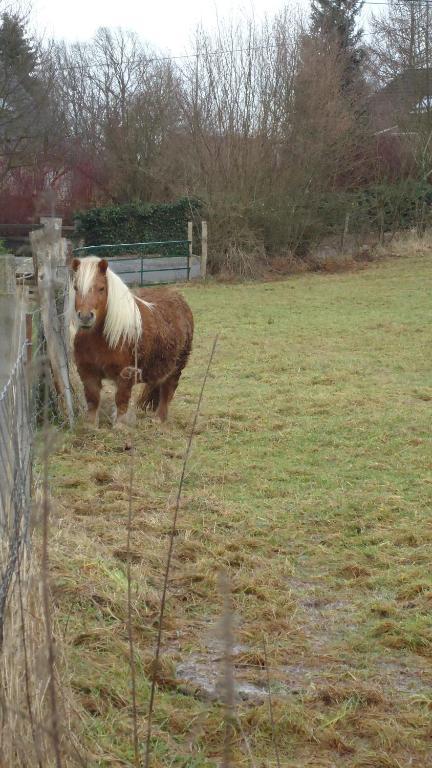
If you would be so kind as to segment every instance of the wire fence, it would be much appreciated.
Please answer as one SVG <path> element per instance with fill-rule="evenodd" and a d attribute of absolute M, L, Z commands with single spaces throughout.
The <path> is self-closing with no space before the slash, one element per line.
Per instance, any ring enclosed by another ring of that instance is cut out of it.
<path fill-rule="evenodd" d="M 3 645 L 5 614 L 8 596 L 19 564 L 21 551 L 29 545 L 29 532 L 31 516 L 31 495 L 32 449 L 34 429 L 34 421 L 32 417 L 28 355 L 29 344 L 26 340 L 21 348 L 9 380 L 0 394 L 0 520 L 1 542 L 0 550 L 1 564 L 0 605 L 0 645 Z"/>
<path fill-rule="evenodd" d="M 36 427 L 35 395 L 36 389 L 33 377 L 33 364 L 37 359 L 29 339 L 20 343 L 18 355 L 7 382 L 0 394 L 0 670 L 1 674 L 0 695 L 0 765 L 19 765 L 31 764 L 41 766 L 40 754 L 47 751 L 43 745 L 46 738 L 43 732 L 43 692 L 46 687 L 46 674 L 41 663 L 39 636 L 41 627 L 39 573 L 33 553 L 34 543 L 32 537 L 36 512 L 33 495 L 33 464 Z M 17 316 L 21 325 L 23 307 L 17 301 Z"/>
<path fill-rule="evenodd" d="M 57 741 L 54 737 L 54 715 L 50 715 L 50 692 L 57 674 L 53 653 L 53 632 L 50 618 L 51 598 L 48 583 L 48 562 L 43 556 L 50 509 L 47 469 L 47 457 L 59 426 L 69 426 L 66 397 L 57 385 L 69 377 L 69 318 L 67 309 L 68 287 L 65 268 L 53 270 L 47 260 L 38 277 L 38 298 L 36 309 L 23 283 L 18 283 L 15 302 L 15 328 L 9 347 L 18 351 L 7 382 L 0 392 L 0 766 L 47 766 L 56 764 Z M 53 349 L 58 352 L 56 370 L 50 361 Z M 64 720 L 60 701 L 55 716 Z M 63 765 L 76 764 L 68 759 Z"/>

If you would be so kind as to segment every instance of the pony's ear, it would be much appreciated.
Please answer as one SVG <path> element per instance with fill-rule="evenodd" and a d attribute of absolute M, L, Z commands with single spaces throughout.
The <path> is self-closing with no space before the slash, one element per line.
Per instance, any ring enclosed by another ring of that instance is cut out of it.
<path fill-rule="evenodd" d="M 77 272 L 81 262 L 80 261 L 78 258 L 74 258 L 72 262 L 72 270 L 75 272 Z"/>
<path fill-rule="evenodd" d="M 105 274 L 108 268 L 108 263 L 106 259 L 101 259 L 98 264 L 99 269 L 102 274 Z"/>

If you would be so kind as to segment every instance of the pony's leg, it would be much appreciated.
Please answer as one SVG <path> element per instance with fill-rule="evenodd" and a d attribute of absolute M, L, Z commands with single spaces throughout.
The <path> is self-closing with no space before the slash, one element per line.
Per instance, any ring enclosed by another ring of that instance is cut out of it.
<path fill-rule="evenodd" d="M 180 373 L 176 372 L 160 385 L 160 398 L 157 410 L 157 415 L 161 422 L 165 422 L 168 414 L 168 406 L 172 399 L 176 390 L 180 376 Z"/>
<path fill-rule="evenodd" d="M 158 383 L 157 385 L 151 384 L 146 384 L 144 389 L 139 397 L 137 401 L 137 407 L 144 411 L 148 409 L 152 411 L 156 411 L 158 407 L 160 398 L 160 387 Z"/>
<path fill-rule="evenodd" d="M 81 372 L 79 371 L 83 384 L 85 397 L 87 405 L 86 421 L 96 425 L 98 413 L 102 383 L 101 377 L 93 373 L 91 374 L 85 371 Z"/>
<path fill-rule="evenodd" d="M 157 410 L 157 414 L 162 422 L 166 421 L 168 412 L 168 407 L 175 394 L 182 372 L 187 362 L 190 353 L 191 345 L 189 340 L 179 360 L 176 371 L 164 382 L 160 385 L 160 397 L 159 406 Z"/>
<path fill-rule="evenodd" d="M 133 383 L 129 380 L 120 377 L 117 381 L 117 387 L 115 396 L 116 414 L 116 423 L 128 423 L 128 410 L 132 389 Z"/>

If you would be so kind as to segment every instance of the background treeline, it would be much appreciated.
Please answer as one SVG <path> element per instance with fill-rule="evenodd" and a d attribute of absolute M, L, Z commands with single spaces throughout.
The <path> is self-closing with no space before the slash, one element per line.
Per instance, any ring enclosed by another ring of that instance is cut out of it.
<path fill-rule="evenodd" d="M 30 222 L 53 208 L 71 222 L 77 212 L 92 210 L 80 219 L 88 241 L 110 229 L 110 240 L 123 240 L 128 234 L 125 216 L 131 209 L 146 231 L 149 211 L 157 218 L 159 212 L 147 205 L 176 203 L 168 215 L 187 217 L 188 200 L 195 213 L 197 199 L 209 222 L 211 266 L 247 273 L 268 256 L 303 255 L 327 237 L 349 232 L 360 240 L 370 234 L 428 224 L 432 188 L 429 183 L 432 157 L 432 79 L 429 75 L 429 28 L 427 3 L 408 0 L 391 2 L 372 21 L 367 37 L 357 25 L 361 4 L 358 0 L 314 0 L 307 18 L 286 10 L 263 23 L 221 24 L 215 32 L 198 29 L 190 56 L 174 60 L 155 53 L 131 32 L 101 28 L 89 43 L 40 43 L 30 34 L 29 20 L 3 7 L 0 28 L 0 195 L 1 223 Z M 139 226 L 129 237 L 141 240 Z"/>

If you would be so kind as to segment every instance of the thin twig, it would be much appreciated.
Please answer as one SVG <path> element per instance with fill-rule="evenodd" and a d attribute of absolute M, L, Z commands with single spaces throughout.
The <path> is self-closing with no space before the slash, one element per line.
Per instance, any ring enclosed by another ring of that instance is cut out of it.
<path fill-rule="evenodd" d="M 138 720 L 137 713 L 136 682 L 136 673 L 135 656 L 132 623 L 132 589 L 130 548 L 131 542 L 132 508 L 132 497 L 134 474 L 134 450 L 131 450 L 130 466 L 129 489 L 128 519 L 127 524 L 127 614 L 130 670 L 131 674 L 132 711 L 133 725 L 133 740 L 135 767 L 139 768 Z"/>
<path fill-rule="evenodd" d="M 134 481 L 134 461 L 135 453 L 131 436 L 130 443 L 131 447 L 130 458 L 129 493 L 128 504 L 127 537 L 126 551 L 127 557 L 127 618 L 128 630 L 129 658 L 131 679 L 133 733 L 133 743 L 135 768 L 139 768 L 140 761 L 139 756 L 138 725 L 136 687 L 136 673 L 135 654 L 132 623 L 132 587 L 131 564 L 131 558 L 130 554 L 131 544 L 132 510 L 133 485 Z M 138 382 L 139 373 L 138 368 L 138 333 L 136 328 L 136 337 L 134 353 L 135 373 L 135 386 Z"/>
<path fill-rule="evenodd" d="M 180 503 L 188 460 L 190 455 L 193 440 L 199 415 L 205 387 L 210 369 L 214 356 L 218 339 L 218 335 L 216 335 L 213 344 L 208 363 L 204 376 L 187 445 L 183 462 L 182 470 L 179 482 L 174 512 L 170 534 L 169 543 L 159 615 L 158 630 L 150 695 L 148 717 L 148 721 L 144 767 L 149 768 L 150 764 L 152 721 L 158 668 L 161 646 L 162 633 L 168 582 Z"/>
<path fill-rule="evenodd" d="M 240 731 L 245 744 L 246 749 L 250 762 L 251 768 L 257 768 L 250 744 L 247 736 L 244 730 L 240 719 L 237 714 L 236 721 L 238 725 Z"/>
<path fill-rule="evenodd" d="M 233 671 L 233 647 L 234 643 L 233 626 L 233 615 L 229 581 L 225 572 L 220 573 L 220 587 L 223 598 L 224 605 L 222 621 L 222 635 L 224 643 L 224 677 L 223 681 L 224 717 L 224 743 L 222 768 L 230 768 L 232 761 L 232 748 L 234 729 L 235 685 Z"/>
<path fill-rule="evenodd" d="M 268 692 L 269 708 L 270 719 L 272 734 L 272 738 L 274 746 L 277 768 L 281 768 L 280 759 L 278 743 L 276 736 L 275 724 L 274 717 L 272 697 L 271 690 L 270 677 L 270 673 L 268 659 L 267 646 L 266 641 L 263 635 L 263 644 L 265 660 L 267 681 Z"/>
<path fill-rule="evenodd" d="M 48 550 L 50 505 L 49 498 L 48 462 L 49 455 L 48 426 L 48 394 L 47 367 L 45 369 L 44 427 L 43 432 L 44 443 L 43 460 L 43 479 L 42 488 L 43 492 L 42 507 L 42 554 L 41 573 L 43 606 L 45 618 L 46 638 L 48 655 L 49 691 L 51 708 L 52 736 L 56 768 L 62 768 L 57 701 L 55 683 L 55 657 L 51 623 L 49 584 L 49 557 Z"/>

